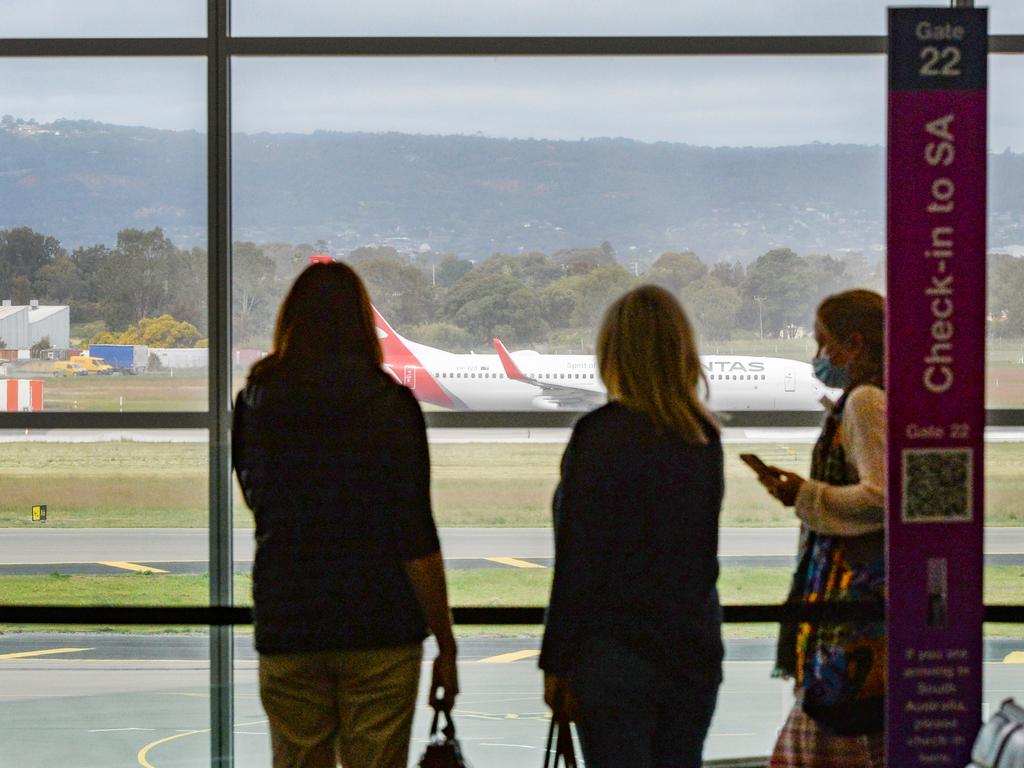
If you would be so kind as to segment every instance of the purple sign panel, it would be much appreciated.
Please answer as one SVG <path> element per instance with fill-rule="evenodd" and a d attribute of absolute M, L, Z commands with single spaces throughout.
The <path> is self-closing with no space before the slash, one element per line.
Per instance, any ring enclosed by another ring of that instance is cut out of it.
<path fill-rule="evenodd" d="M 914 766 L 965 766 L 980 723 L 982 662 L 983 476 L 985 297 L 987 18 L 985 9 L 902 8 L 889 10 L 887 386 L 889 420 L 887 502 L 888 633 L 887 765 L 902 768 Z"/>

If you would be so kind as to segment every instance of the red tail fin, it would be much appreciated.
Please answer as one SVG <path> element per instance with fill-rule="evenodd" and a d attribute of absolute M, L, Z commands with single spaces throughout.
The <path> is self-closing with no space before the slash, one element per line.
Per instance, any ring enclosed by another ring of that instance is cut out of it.
<path fill-rule="evenodd" d="M 374 307 L 373 310 L 377 333 L 384 357 L 384 367 L 396 381 L 410 388 L 418 400 L 448 408 L 457 408 L 456 404 L 452 398 L 439 384 L 409 348 L 402 337 L 398 335 Z"/>
<path fill-rule="evenodd" d="M 374 307 L 373 311 L 378 337 L 384 356 L 385 364 L 396 366 L 411 364 L 419 365 L 419 362 L 400 337 Z"/>
<path fill-rule="evenodd" d="M 523 374 L 512 358 L 506 347 L 498 338 L 493 338 L 492 342 L 508 379 L 528 382 L 531 380 Z"/>

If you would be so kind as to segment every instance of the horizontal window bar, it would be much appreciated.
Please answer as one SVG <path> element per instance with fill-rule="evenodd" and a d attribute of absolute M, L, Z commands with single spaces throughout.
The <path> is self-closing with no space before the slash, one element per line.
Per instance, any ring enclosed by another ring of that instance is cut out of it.
<path fill-rule="evenodd" d="M 856 36 L 741 36 L 527 37 L 241 37 L 228 39 L 228 55 L 259 56 L 543 56 L 670 56 L 879 55 L 887 51 L 887 37 L 878 35 Z M 0 57 L 167 56 L 188 56 L 205 55 L 210 47 L 206 38 L 9 38 L 0 40 Z M 990 52 L 998 54 L 1024 54 L 1024 34 L 990 35 Z"/>
<path fill-rule="evenodd" d="M 682 56 L 705 55 L 852 55 L 880 54 L 885 52 L 885 36 L 856 36 L 619 36 L 585 37 L 570 36 L 518 37 L 485 36 L 475 37 L 337 37 L 309 38 L 269 37 L 229 38 L 228 50 L 231 55 L 428 56 Z"/>
<path fill-rule="evenodd" d="M 23 429 L 210 429 L 213 422 L 211 415 L 206 412 L 75 412 L 24 412 L 0 413 L 0 430 Z"/>
<path fill-rule="evenodd" d="M 47 624 L 94 624 L 143 625 L 158 624 L 227 626 L 252 624 L 252 609 L 244 607 L 172 607 L 150 606 L 137 607 L 77 606 L 0 606 L 0 623 Z M 881 607 L 854 603 L 821 603 L 813 605 L 732 605 L 723 607 L 724 623 L 743 623 L 812 621 L 818 623 L 857 620 L 880 620 L 884 617 Z M 485 625 L 527 624 L 538 625 L 543 623 L 545 609 L 538 607 L 460 607 L 452 610 L 455 623 Z M 1024 623 L 1024 605 L 989 605 L 984 608 L 984 622 Z"/>
<path fill-rule="evenodd" d="M 203 56 L 209 52 L 209 44 L 206 38 L 91 38 L 87 39 L 59 38 L 9 38 L 0 40 L 0 57 L 128 57 Z"/>

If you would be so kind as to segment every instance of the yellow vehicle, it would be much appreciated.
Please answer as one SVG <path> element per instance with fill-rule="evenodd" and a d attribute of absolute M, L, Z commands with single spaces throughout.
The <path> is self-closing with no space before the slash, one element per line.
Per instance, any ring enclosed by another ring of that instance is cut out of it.
<path fill-rule="evenodd" d="M 114 371 L 113 367 L 103 362 L 103 358 L 84 355 L 73 355 L 68 362 L 79 365 L 88 375 L 112 375 Z"/>
<path fill-rule="evenodd" d="M 88 375 L 88 371 L 79 364 L 69 361 L 58 361 L 53 364 L 52 371 L 52 376 L 57 377 L 82 376 Z"/>

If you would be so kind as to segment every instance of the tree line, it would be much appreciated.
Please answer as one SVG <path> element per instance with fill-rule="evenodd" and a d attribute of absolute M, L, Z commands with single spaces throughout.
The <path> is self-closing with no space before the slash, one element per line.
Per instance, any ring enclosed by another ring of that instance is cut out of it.
<path fill-rule="evenodd" d="M 591 351 L 596 327 L 606 306 L 626 289 L 641 282 L 661 285 L 680 298 L 703 341 L 784 336 L 812 328 L 814 308 L 823 296 L 851 287 L 883 288 L 884 264 L 858 253 L 800 255 L 785 247 L 769 250 L 750 263 L 706 263 L 692 251 L 664 252 L 648 263 L 625 261 L 607 241 L 598 246 L 516 254 L 497 254 L 478 260 L 431 252 L 406 255 L 389 246 L 362 246 L 340 256 L 361 274 L 379 311 L 404 335 L 424 343 L 455 351 L 486 350 L 494 336 L 510 345 L 558 352 Z M 25 227 L 0 230 L 0 297 L 25 305 L 31 300 L 71 306 L 71 319 L 83 341 L 141 340 L 174 336 L 174 345 L 203 345 L 207 331 L 206 250 L 177 248 L 160 229 L 121 229 L 114 247 L 99 244 L 68 251 L 54 238 Z M 269 349 L 277 308 L 288 286 L 313 253 L 326 251 L 326 243 L 305 244 L 236 242 L 232 248 L 234 346 Z M 1024 259 L 1000 253 L 989 256 L 990 332 L 1001 336 L 1024 337 Z"/>

